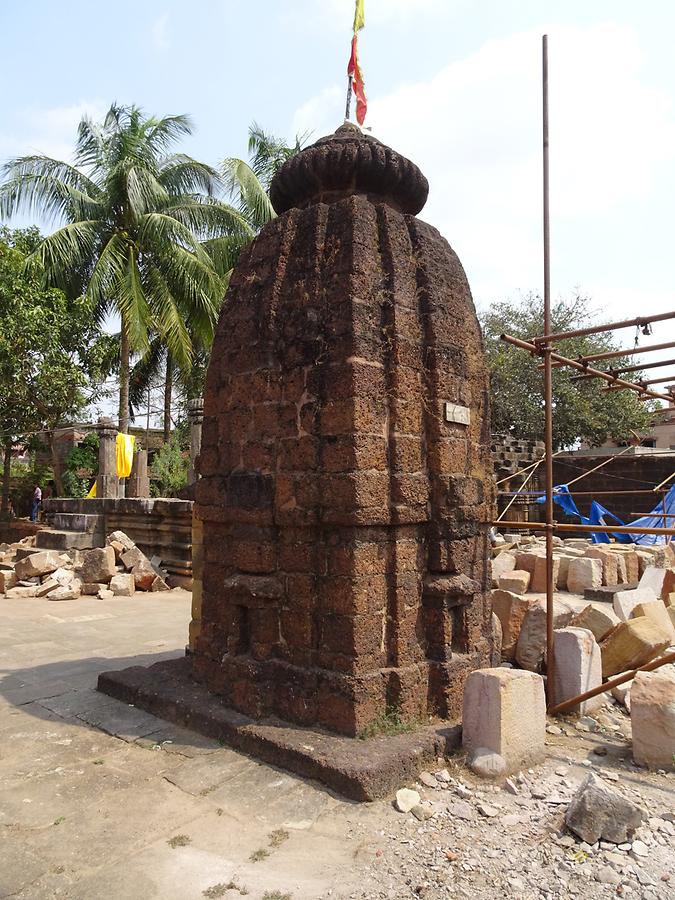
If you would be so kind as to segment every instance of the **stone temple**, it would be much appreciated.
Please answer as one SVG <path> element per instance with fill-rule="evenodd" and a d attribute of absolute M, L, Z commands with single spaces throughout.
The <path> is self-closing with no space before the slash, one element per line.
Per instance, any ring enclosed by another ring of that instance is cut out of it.
<path fill-rule="evenodd" d="M 275 716 L 287 721 L 354 736 L 386 715 L 410 722 L 461 716 L 462 688 L 470 671 L 490 664 L 491 642 L 487 532 L 494 501 L 490 447 L 487 374 L 481 336 L 466 276 L 456 255 L 437 230 L 415 218 L 427 200 L 428 183 L 415 164 L 352 125 L 345 125 L 286 162 L 272 183 L 271 200 L 278 215 L 246 250 L 233 274 L 218 328 L 208 373 L 195 512 L 203 538 L 203 579 L 191 629 L 192 676 L 231 707 L 251 717 Z"/>

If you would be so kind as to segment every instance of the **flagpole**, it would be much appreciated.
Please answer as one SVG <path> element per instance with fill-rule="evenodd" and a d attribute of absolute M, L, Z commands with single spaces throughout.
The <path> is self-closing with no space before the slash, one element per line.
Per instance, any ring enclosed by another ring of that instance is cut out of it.
<path fill-rule="evenodd" d="M 346 102 L 345 115 L 345 120 L 347 123 L 350 119 L 350 112 L 352 92 L 352 87 L 353 77 L 350 75 L 348 75 L 348 82 Z"/>

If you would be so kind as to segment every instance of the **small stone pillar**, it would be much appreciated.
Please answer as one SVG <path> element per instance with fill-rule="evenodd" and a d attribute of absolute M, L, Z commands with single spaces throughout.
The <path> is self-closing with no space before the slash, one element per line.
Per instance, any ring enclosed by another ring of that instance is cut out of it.
<path fill-rule="evenodd" d="M 147 457 L 147 450 L 137 450 L 134 454 L 132 469 L 126 484 L 126 496 L 133 498 L 146 498 L 150 496 L 150 483 L 148 474 Z"/>
<path fill-rule="evenodd" d="M 188 418 L 190 425 L 190 459 L 188 473 L 188 484 L 193 484 L 198 480 L 197 463 L 201 447 L 202 433 L 203 411 L 204 406 L 202 398 L 188 400 Z"/>
<path fill-rule="evenodd" d="M 115 498 L 119 497 L 119 480 L 117 476 L 116 461 L 116 441 L 117 429 L 112 419 L 108 417 L 101 417 L 98 422 L 97 429 L 100 438 L 99 455 L 99 466 L 96 484 L 96 499 Z"/>

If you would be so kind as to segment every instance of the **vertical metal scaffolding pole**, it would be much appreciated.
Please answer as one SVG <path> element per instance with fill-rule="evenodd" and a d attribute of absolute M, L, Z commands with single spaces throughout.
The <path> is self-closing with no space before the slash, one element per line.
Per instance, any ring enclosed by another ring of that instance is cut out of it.
<path fill-rule="evenodd" d="M 548 707 L 553 705 L 553 687 L 555 663 L 553 645 L 553 587 L 553 443 L 552 372 L 551 345 L 548 341 L 543 346 L 544 368 L 545 448 L 545 472 L 546 566 L 546 607 L 547 691 Z M 542 36 L 542 127 L 543 149 L 543 248 L 544 278 L 544 335 L 552 334 L 550 283 L 550 225 L 549 202 L 549 114 L 548 91 L 548 35 Z"/>

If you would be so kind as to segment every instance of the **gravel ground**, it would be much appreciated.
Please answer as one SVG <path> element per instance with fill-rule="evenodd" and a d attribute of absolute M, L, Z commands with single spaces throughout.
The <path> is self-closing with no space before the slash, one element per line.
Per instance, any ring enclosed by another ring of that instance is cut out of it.
<path fill-rule="evenodd" d="M 519 900 L 577 897 L 590 898 L 628 897 L 646 900 L 672 900 L 675 896 L 675 776 L 664 772 L 652 773 L 633 765 L 630 748 L 630 718 L 612 701 L 592 717 L 550 721 L 547 736 L 547 759 L 544 764 L 517 774 L 507 785 L 483 782 L 463 766 L 461 757 L 443 764 L 411 787 L 417 790 L 430 818 L 421 822 L 411 813 L 399 813 L 391 805 L 383 811 L 379 845 L 370 862 L 362 867 L 363 889 L 355 892 L 329 895 L 353 898 L 432 898 L 459 897 L 477 900 L 507 896 Z M 567 802 L 590 771 L 595 771 L 614 789 L 646 810 L 643 823 L 629 844 L 585 844 L 566 830 L 563 820 Z M 366 838 L 367 828 L 355 824 L 351 839 Z"/>

